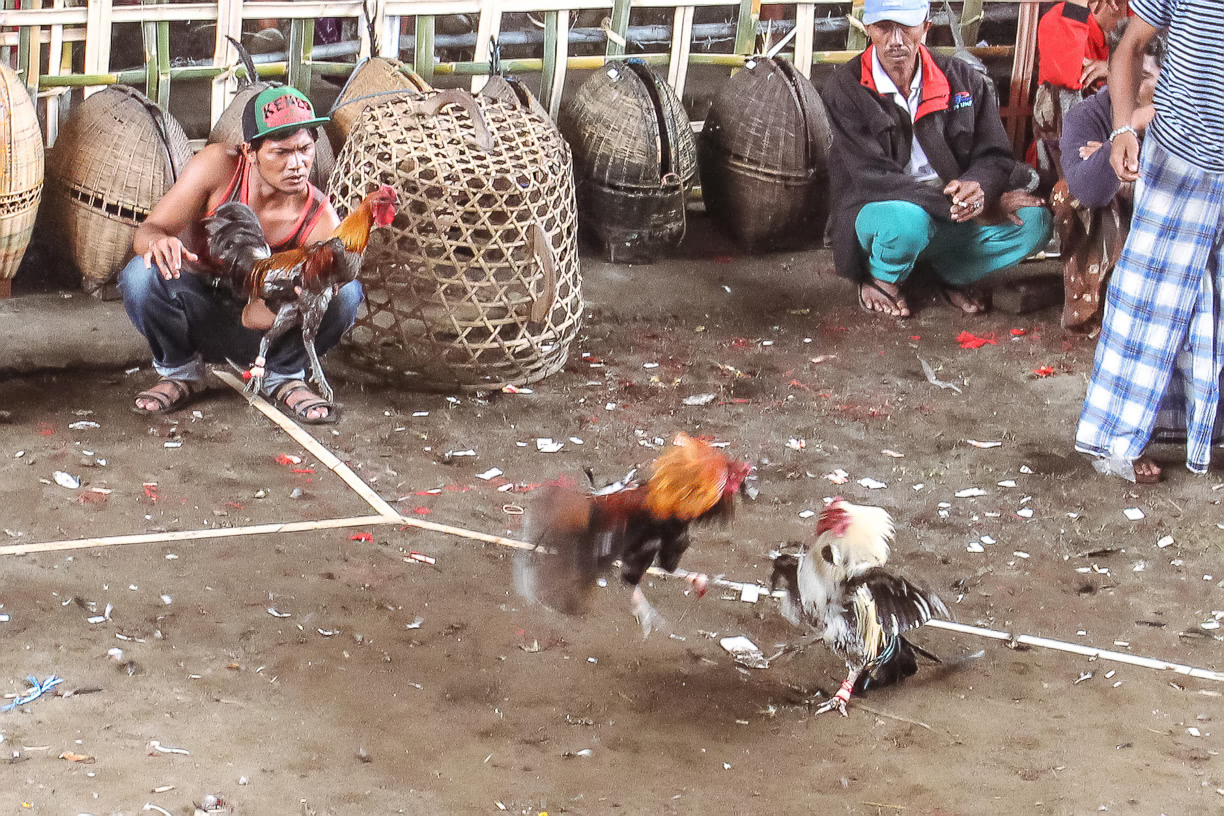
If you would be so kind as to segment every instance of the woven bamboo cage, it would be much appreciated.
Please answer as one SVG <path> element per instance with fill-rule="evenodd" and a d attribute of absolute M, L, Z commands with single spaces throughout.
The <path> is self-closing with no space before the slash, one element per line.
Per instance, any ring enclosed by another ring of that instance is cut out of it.
<path fill-rule="evenodd" d="M 827 163 L 831 134 L 824 105 L 811 83 L 783 58 L 760 58 L 747 61 L 744 69 L 728 79 L 715 96 L 698 142 L 703 198 L 708 211 L 747 252 L 792 248 L 822 239 L 827 215 Z"/>
<path fill-rule="evenodd" d="M 610 261 L 648 264 L 679 244 L 686 230 L 686 199 L 697 171 L 696 150 L 686 112 L 670 87 L 642 61 L 615 62 L 594 73 L 563 108 L 558 125 L 573 148 L 582 228 Z"/>
<path fill-rule="evenodd" d="M 581 323 L 583 305 L 577 243 L 577 215 L 570 149 L 549 120 L 519 106 L 453 90 L 411 98 L 402 94 L 371 103 L 361 115 L 340 155 L 329 193 L 343 213 L 377 184 L 392 184 L 402 198 L 399 213 L 388 231 L 376 231 L 360 272 L 367 298 L 341 348 L 351 364 L 384 378 L 420 388 L 485 390 L 536 381 L 562 368 Z M 448 103 L 434 114 L 422 113 L 424 106 Z"/>
<path fill-rule="evenodd" d="M 82 286 L 87 292 L 98 293 L 114 277 L 129 254 L 133 232 L 172 185 L 192 154 L 182 127 L 148 98 L 130 87 L 114 85 L 95 93 L 78 106 L 65 124 L 47 160 L 47 205 L 51 224 L 62 233 L 64 241 L 82 275 Z"/>
<path fill-rule="evenodd" d="M 551 117 L 532 92 L 518 78 L 495 75 L 489 77 L 478 94 L 513 106 L 521 107 L 529 111 L 542 120 L 546 120 L 551 124 Z"/>
<path fill-rule="evenodd" d="M 10 296 L 11 283 L 29 244 L 42 191 L 44 178 L 44 149 L 35 109 L 29 94 L 17 75 L 6 65 L 0 64 L 0 299 Z"/>
<path fill-rule="evenodd" d="M 232 102 L 227 106 L 210 132 L 207 140 L 209 144 L 221 142 L 237 145 L 243 141 L 242 122 L 243 112 L 249 100 L 266 88 L 280 83 L 260 82 L 247 85 L 239 89 Z M 335 154 L 327 134 L 319 132 L 316 139 L 315 156 L 309 179 L 312 184 L 321 189 L 325 189 L 335 165 Z"/>
<path fill-rule="evenodd" d="M 431 90 L 429 84 L 405 64 L 392 58 L 376 57 L 364 60 L 354 70 L 338 96 L 330 112 L 331 121 L 328 130 L 334 149 L 339 152 L 366 106 L 387 96 L 397 96 L 405 93 L 409 96 L 417 97 Z"/>

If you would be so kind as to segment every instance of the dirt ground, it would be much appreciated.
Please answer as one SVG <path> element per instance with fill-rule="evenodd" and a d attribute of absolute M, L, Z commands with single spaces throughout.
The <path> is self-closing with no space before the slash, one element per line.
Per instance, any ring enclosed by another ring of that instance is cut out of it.
<path fill-rule="evenodd" d="M 813 715 L 806 699 L 837 688 L 844 666 L 818 647 L 760 670 L 737 666 L 717 638 L 745 634 L 767 652 L 796 635 L 768 598 L 752 605 L 717 590 L 697 600 L 676 580 L 654 580 L 646 592 L 673 624 L 676 637 L 643 637 L 628 611 L 628 593 L 612 582 L 588 617 L 573 620 L 524 603 L 513 592 L 511 550 L 393 525 L 0 556 L 0 692 L 23 693 L 26 676 L 65 678 L 55 693 L 0 714 L 0 814 L 137 814 L 148 803 L 180 816 L 214 793 L 240 814 L 791 814 L 1224 814 L 1222 683 L 926 629 L 914 639 L 949 663 L 852 703 L 849 718 Z M 897 518 L 896 566 L 941 593 L 958 621 L 1224 670 L 1216 610 L 1224 609 L 1224 479 L 1189 475 L 1171 447 L 1165 483 L 1146 488 L 1100 477 L 1070 446 L 1094 344 L 1063 336 L 1056 306 L 1025 315 L 961 316 L 936 298 L 917 296 L 918 316 L 906 322 L 870 318 L 855 309 L 849 285 L 814 273 L 829 262 L 824 251 L 738 258 L 708 233 L 686 257 L 648 267 L 615 267 L 587 257 L 588 319 L 564 370 L 522 394 L 434 395 L 340 382 L 341 422 L 314 434 L 404 515 L 515 537 L 534 485 L 590 467 L 605 481 L 648 459 L 677 430 L 716 437 L 759 468 L 760 494 L 728 528 L 700 530 L 682 566 L 743 581 L 768 581 L 770 550 L 811 536 L 823 496 L 886 506 Z M 148 368 L 32 374 L 0 381 L 1 545 L 372 514 L 363 500 L 225 385 L 181 415 L 150 420 L 128 412 L 130 394 L 152 381 Z M 961 391 L 929 384 L 918 358 Z M 565 443 L 555 454 L 536 450 L 541 436 Z M 55 470 L 80 478 L 75 490 L 54 483 Z M 961 331 L 993 341 L 963 349 Z M 433 567 L 404 558 L 413 550 L 437 559 Z"/>

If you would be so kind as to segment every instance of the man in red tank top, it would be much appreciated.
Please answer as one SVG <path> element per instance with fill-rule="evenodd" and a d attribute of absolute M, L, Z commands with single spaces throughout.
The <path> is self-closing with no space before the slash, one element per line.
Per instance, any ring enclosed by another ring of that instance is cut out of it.
<path fill-rule="evenodd" d="M 328 119 L 316 116 L 309 100 L 293 87 L 279 86 L 264 90 L 251 99 L 243 115 L 244 144 L 208 144 L 190 161 L 179 178 L 137 230 L 132 244 L 135 255 L 119 275 L 119 286 L 129 317 L 151 346 L 159 381 L 136 396 L 133 408 L 138 414 L 164 413 L 179 410 L 205 390 L 206 363 L 231 360 L 248 363 L 254 359 L 263 330 L 270 326 L 274 316 L 261 301 L 245 305 L 219 289 L 197 263 L 204 247 L 201 222 L 221 204 L 233 199 L 248 204 L 259 218 L 268 244 L 277 252 L 327 239 L 340 221 L 325 195 L 307 181 L 315 152 L 316 128 Z M 274 344 L 268 357 L 265 393 L 301 422 L 315 424 L 335 421 L 335 407 L 313 392 L 304 380 L 308 358 L 299 333 L 295 328 Z M 363 293 L 357 281 L 342 287 L 332 302 L 318 334 L 316 349 L 320 355 L 337 342 L 354 321 Z"/>

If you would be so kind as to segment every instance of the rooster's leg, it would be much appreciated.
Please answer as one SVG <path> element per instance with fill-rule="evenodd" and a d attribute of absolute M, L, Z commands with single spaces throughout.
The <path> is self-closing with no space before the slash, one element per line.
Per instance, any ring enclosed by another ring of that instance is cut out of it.
<path fill-rule="evenodd" d="M 855 684 L 862 670 L 861 668 L 851 670 L 847 678 L 841 685 L 835 696 L 818 707 L 814 713 L 819 714 L 835 709 L 839 711 L 843 717 L 848 716 L 847 705 Z"/>
<path fill-rule="evenodd" d="M 329 403 L 333 402 L 334 393 L 324 375 L 315 345 L 318 330 L 331 299 L 332 289 L 329 285 L 318 297 L 310 300 L 303 313 L 301 333 L 310 366 L 310 379 L 318 386 L 321 396 Z"/>
<path fill-rule="evenodd" d="M 251 375 L 243 392 L 250 398 L 262 392 L 264 378 L 266 374 L 266 359 L 271 345 L 285 333 L 296 321 L 297 311 L 290 305 L 285 305 L 278 311 L 274 323 L 264 334 L 261 340 L 258 355 L 250 371 Z"/>
<path fill-rule="evenodd" d="M 655 629 L 669 633 L 670 627 L 667 621 L 650 603 L 646 598 L 640 587 L 634 586 L 631 600 L 633 613 L 641 626 L 644 638 L 648 637 Z"/>

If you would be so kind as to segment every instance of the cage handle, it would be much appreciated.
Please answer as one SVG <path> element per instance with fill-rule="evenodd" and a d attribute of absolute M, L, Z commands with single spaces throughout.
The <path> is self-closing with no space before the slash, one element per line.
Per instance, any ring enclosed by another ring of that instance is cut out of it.
<path fill-rule="evenodd" d="M 533 297 L 529 316 L 530 323 L 538 323 L 545 321 L 553 309 L 558 291 L 556 261 L 552 245 L 545 230 L 536 221 L 529 225 L 532 253 L 544 278 L 543 292 L 540 297 Z"/>

